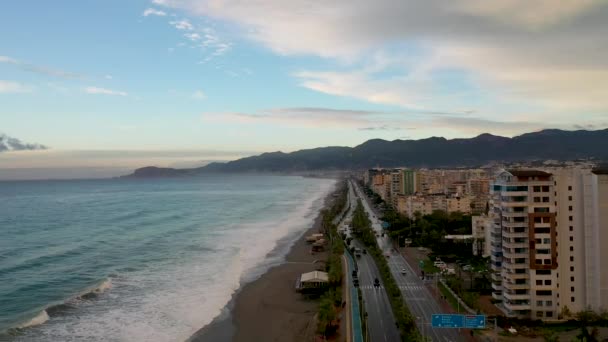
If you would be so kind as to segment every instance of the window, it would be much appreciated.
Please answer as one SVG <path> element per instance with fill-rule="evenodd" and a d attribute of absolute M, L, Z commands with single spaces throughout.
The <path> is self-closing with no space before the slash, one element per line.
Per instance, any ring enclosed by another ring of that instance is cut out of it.
<path fill-rule="evenodd" d="M 542 285 L 542 280 L 536 280 L 536 285 Z"/>
<path fill-rule="evenodd" d="M 571 292 L 575 292 L 575 288 L 573 287 L 571 287 Z"/>
<path fill-rule="evenodd" d="M 571 231 L 573 231 L 573 226 L 569 226 L 569 231 L 573 232 Z"/>
<path fill-rule="evenodd" d="M 573 241 L 573 236 L 570 236 L 569 239 L 569 241 Z"/>
<path fill-rule="evenodd" d="M 539 296 L 550 296 L 552 295 L 552 291 L 550 290 L 536 290 L 536 295 Z"/>
<path fill-rule="evenodd" d="M 572 186 L 568 186 L 568 190 L 571 191 L 572 190 Z"/>
<path fill-rule="evenodd" d="M 551 280 L 545 280 L 544 283 L 546 285 L 551 285 Z"/>
<path fill-rule="evenodd" d="M 570 251 L 573 251 L 573 246 L 570 246 Z"/>
<path fill-rule="evenodd" d="M 573 209 L 573 207 L 571 206 L 569 206 L 569 211 L 572 211 Z"/>
<path fill-rule="evenodd" d="M 550 191 L 550 187 L 548 186 L 542 186 L 542 192 L 548 192 Z"/>
<path fill-rule="evenodd" d="M 571 276 L 570 279 L 571 282 L 574 282 L 575 281 L 573 276 Z"/>
<path fill-rule="evenodd" d="M 570 261 L 573 262 L 574 261 L 574 257 L 572 256 L 570 256 Z"/>
<path fill-rule="evenodd" d="M 536 274 L 539 275 L 550 275 L 551 273 L 551 271 L 549 270 L 536 270 Z"/>
<path fill-rule="evenodd" d="M 569 221 L 573 221 L 573 216 L 569 216 Z"/>
<path fill-rule="evenodd" d="M 543 197 L 542 199 L 544 203 L 549 203 L 549 197 Z"/>
<path fill-rule="evenodd" d="M 571 201 L 572 201 L 572 196 L 568 196 L 568 200 Z"/>
<path fill-rule="evenodd" d="M 540 192 L 541 190 L 541 186 L 533 186 L 533 191 L 536 192 Z"/>
<path fill-rule="evenodd" d="M 537 301 L 536 305 L 537 303 L 537 306 L 542 307 L 543 305 L 543 301 Z"/>
<path fill-rule="evenodd" d="M 543 241 L 544 244 L 550 244 L 551 240 L 550 238 L 544 238 Z"/>
<path fill-rule="evenodd" d="M 546 306 L 552 306 L 552 301 L 546 301 Z"/>
<path fill-rule="evenodd" d="M 575 302 L 575 297 L 571 297 L 571 302 Z"/>
<path fill-rule="evenodd" d="M 535 263 L 539 265 L 543 264 L 542 263 L 542 259 L 535 259 Z"/>
<path fill-rule="evenodd" d="M 546 313 L 546 317 L 548 318 L 553 317 L 553 312 L 551 311 L 547 311 Z"/>
<path fill-rule="evenodd" d="M 539 203 L 541 202 L 541 198 L 539 197 L 534 197 L 533 200 L 535 203 Z"/>
<path fill-rule="evenodd" d="M 538 244 L 541 244 L 542 243 L 542 239 L 538 238 L 536 240 L 535 238 L 535 242 Z"/>
<path fill-rule="evenodd" d="M 543 317 L 543 313 L 542 311 L 538 311 L 537 310 L 536 315 L 538 318 L 542 318 Z"/>
<path fill-rule="evenodd" d="M 551 265 L 552 262 L 551 259 L 544 259 L 544 264 L 547 265 Z"/>
<path fill-rule="evenodd" d="M 571 273 L 572 272 L 574 272 L 574 268 L 572 265 L 570 268 Z"/>

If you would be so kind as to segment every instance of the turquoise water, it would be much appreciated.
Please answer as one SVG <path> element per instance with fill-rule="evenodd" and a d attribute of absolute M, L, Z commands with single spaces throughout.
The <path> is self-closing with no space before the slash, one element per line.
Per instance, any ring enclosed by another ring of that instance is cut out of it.
<path fill-rule="evenodd" d="M 0 340 L 23 341 L 99 341 L 181 341 L 216 317 L 238 287 L 281 259 L 290 243 L 311 224 L 325 194 L 333 187 L 334 181 L 299 177 L 259 176 L 215 176 L 181 179 L 0 182 L 0 332 Z"/>

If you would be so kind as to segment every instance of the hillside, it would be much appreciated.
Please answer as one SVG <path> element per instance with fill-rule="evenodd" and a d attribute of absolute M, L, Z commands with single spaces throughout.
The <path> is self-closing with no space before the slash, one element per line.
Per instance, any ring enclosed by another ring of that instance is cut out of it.
<path fill-rule="evenodd" d="M 586 158 L 608 159 L 608 129 L 592 131 L 581 130 L 575 131 L 566 131 L 553 129 L 520 135 L 512 138 L 496 136 L 486 133 L 470 139 L 447 139 L 438 137 L 416 140 L 399 140 L 389 141 L 378 139 L 373 139 L 355 147 L 326 147 L 296 151 L 291 153 L 275 152 L 244 158 L 224 163 L 212 163 L 204 167 L 189 169 L 173 169 L 149 167 L 136 170 L 130 177 L 154 177 L 195 175 L 211 172 L 300 172 L 306 171 L 362 169 L 379 166 L 384 167 L 406 166 L 413 167 L 436 167 L 473 166 L 495 161 L 500 162 L 525 161 L 542 159 L 567 160 Z"/>

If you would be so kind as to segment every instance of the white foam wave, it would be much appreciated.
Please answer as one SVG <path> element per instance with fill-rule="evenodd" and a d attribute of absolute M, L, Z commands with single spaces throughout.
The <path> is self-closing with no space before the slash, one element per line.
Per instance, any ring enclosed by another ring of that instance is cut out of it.
<path fill-rule="evenodd" d="M 22 329 L 35 326 L 40 325 L 44 323 L 49 320 L 49 316 L 45 310 L 43 310 L 34 317 L 28 321 L 17 326 L 17 328 Z"/>

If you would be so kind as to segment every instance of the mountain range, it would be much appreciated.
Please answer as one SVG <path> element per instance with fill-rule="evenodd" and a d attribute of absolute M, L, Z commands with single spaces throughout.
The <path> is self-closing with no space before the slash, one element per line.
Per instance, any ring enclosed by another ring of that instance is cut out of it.
<path fill-rule="evenodd" d="M 524 134 L 510 138 L 485 133 L 473 138 L 463 139 L 447 139 L 440 137 L 434 137 L 417 140 L 398 140 L 388 141 L 380 139 L 372 139 L 354 147 L 326 147 L 301 150 L 289 153 L 277 152 L 265 153 L 224 163 L 212 163 L 199 168 L 183 169 L 148 167 L 137 169 L 129 177 L 163 177 L 197 175 L 212 172 L 266 172 L 289 173 L 316 171 L 347 170 L 357 170 L 375 167 L 395 167 L 399 166 L 418 167 L 440 167 L 477 166 L 492 162 L 508 162 L 542 160 L 570 160 L 591 158 L 601 160 L 608 160 L 608 129 L 590 131 L 586 130 L 568 131 L 552 129 Z"/>

